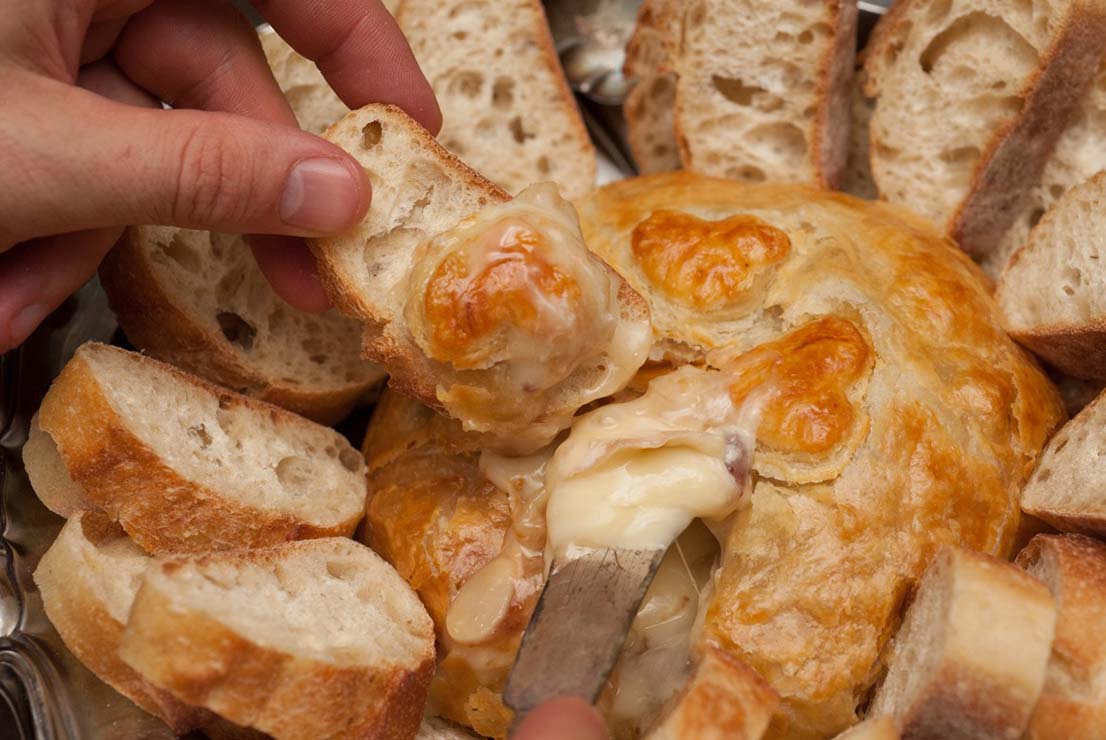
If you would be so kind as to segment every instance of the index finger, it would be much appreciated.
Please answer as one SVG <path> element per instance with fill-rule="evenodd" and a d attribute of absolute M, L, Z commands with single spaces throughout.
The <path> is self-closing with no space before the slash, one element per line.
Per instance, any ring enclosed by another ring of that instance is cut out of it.
<path fill-rule="evenodd" d="M 283 39 L 302 55 L 314 61 L 331 86 L 347 106 L 355 109 L 372 102 L 396 104 L 433 133 L 437 133 L 441 125 L 441 114 L 431 87 L 423 75 L 406 40 L 393 17 L 379 0 L 250 0 Z"/>

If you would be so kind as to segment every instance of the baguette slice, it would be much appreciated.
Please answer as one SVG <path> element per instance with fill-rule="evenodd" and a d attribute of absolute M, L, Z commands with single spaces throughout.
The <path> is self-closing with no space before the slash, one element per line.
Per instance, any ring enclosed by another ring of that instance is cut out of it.
<path fill-rule="evenodd" d="M 701 173 L 753 182 L 768 180 L 819 184 L 834 188 L 842 182 L 848 151 L 851 85 L 854 71 L 858 10 L 856 3 L 844 0 L 815 0 L 802 3 L 758 0 L 703 0 L 685 5 L 676 70 L 678 77 L 675 123 L 683 166 Z"/>
<path fill-rule="evenodd" d="M 1026 739 L 1031 740 L 1077 740 L 1103 737 L 1106 732 L 1106 544 L 1078 535 L 1039 535 L 1017 556 L 1017 563 L 1048 586 L 1057 604 L 1058 614 L 1054 639 L 1043 692 L 1032 717 Z"/>
<path fill-rule="evenodd" d="M 1042 689 L 1056 618 L 1056 607 L 1045 585 L 1009 563 L 964 549 L 945 546 L 938 551 L 922 579 L 899 632 L 890 645 L 887 676 L 874 697 L 869 717 L 893 716 L 900 724 L 903 737 L 960 739 L 1017 738 L 1024 732 Z"/>
<path fill-rule="evenodd" d="M 334 91 L 313 62 L 298 53 L 269 26 L 261 26 L 258 33 L 266 58 L 276 80 L 303 130 L 319 135 L 327 128 L 347 114 L 350 110 Z"/>
<path fill-rule="evenodd" d="M 1106 61 L 1100 67 L 1089 89 L 1081 98 L 1069 126 L 1060 138 L 1044 169 L 1040 181 L 1033 189 L 1027 202 L 1003 237 L 998 248 L 982 260 L 983 269 L 997 281 L 1013 254 L 1027 244 L 1031 230 L 1065 193 L 1106 168 L 1106 147 L 1101 146 L 1106 137 Z"/>
<path fill-rule="evenodd" d="M 81 512 L 68 520 L 34 572 L 34 579 L 39 589 L 47 616 L 70 651 L 102 680 L 144 709 L 164 721 L 175 733 L 182 734 L 202 726 L 215 719 L 209 712 L 177 701 L 172 695 L 150 684 L 120 659 L 117 651 L 132 604 L 142 576 L 153 560 L 129 540 L 117 524 L 97 513 Z"/>
<path fill-rule="evenodd" d="M 333 311 L 320 315 L 298 311 L 280 299 L 269 285 L 241 236 L 156 226 L 132 227 L 101 264 L 100 277 L 113 309 L 130 342 L 154 356 L 228 388 L 284 407 L 325 424 L 336 422 L 384 380 L 383 370 L 359 358 L 359 323 Z"/>
<path fill-rule="evenodd" d="M 1005 315 L 1006 328 L 1015 339 L 1066 374 L 1089 380 L 1106 380 L 1106 268 L 1101 263 L 1106 253 L 1106 176 L 1106 170 L 1064 195 L 1031 232 L 1028 244 L 1014 255 L 999 281 L 997 297 Z"/>
<path fill-rule="evenodd" d="M 163 560 L 147 571 L 134 602 L 118 654 L 146 679 L 189 704 L 206 707 L 236 724 L 289 740 L 335 737 L 380 738 L 413 738 L 419 728 L 434 663 L 434 625 L 412 590 L 395 571 L 369 549 L 343 537 L 289 543 L 269 548 Z"/>
<path fill-rule="evenodd" d="M 514 200 L 441 148 L 428 133 L 395 107 L 374 105 L 353 112 L 329 130 L 325 137 L 350 151 L 363 164 L 373 183 L 373 205 L 360 227 L 342 236 L 310 241 L 333 299 L 343 310 L 365 322 L 365 354 L 387 368 L 393 387 L 464 422 L 466 429 L 489 434 L 488 443 L 524 455 L 548 443 L 582 405 L 615 392 L 629 381 L 647 357 L 651 336 L 647 303 L 584 245 L 575 211 L 550 185 L 532 186 Z"/>
<path fill-rule="evenodd" d="M 646 736 L 646 740 L 758 740 L 764 736 L 780 700 L 775 690 L 751 668 L 719 648 L 708 647 L 683 688 L 663 714 L 658 723 Z"/>
<path fill-rule="evenodd" d="M 873 174 L 882 198 L 906 205 L 941 226 L 968 252 L 980 258 L 993 251 L 1028 199 L 1106 49 L 1106 4 L 1099 0 L 1032 0 L 1022 3 L 1000 3 L 993 0 L 952 0 L 948 2 L 900 0 L 877 26 L 865 55 L 866 95 L 878 99 L 871 123 Z"/>
<path fill-rule="evenodd" d="M 872 176 L 870 161 L 870 124 L 875 102 L 863 94 L 863 71 L 859 70 L 857 76 L 857 80 L 853 87 L 851 101 L 851 124 L 848 157 L 842 189 L 849 194 L 868 200 L 878 199 L 878 191 Z"/>
<path fill-rule="evenodd" d="M 560 66 L 540 0 L 403 0 L 397 17 L 421 67 L 433 87 L 444 118 L 439 138 L 445 147 L 511 193 L 517 193 L 532 183 L 554 181 L 568 198 L 580 198 L 595 187 L 597 165 L 595 152 Z"/>
<path fill-rule="evenodd" d="M 622 105 L 627 129 L 627 141 L 640 174 L 649 174 L 680 169 L 681 163 L 675 132 L 674 111 L 676 99 L 677 76 L 674 69 L 676 45 L 678 41 L 681 4 L 678 0 L 645 0 L 639 10 L 634 31 L 627 45 L 623 74 L 635 82 Z"/>
<path fill-rule="evenodd" d="M 1101 537 L 1106 535 L 1106 485 L 1102 460 L 1103 454 L 1102 431 L 1106 423 L 1106 394 L 1101 394 L 1053 436 L 1039 457 L 1037 466 L 1022 490 L 1020 502 L 1022 510 L 1047 522 L 1064 531 L 1074 531 Z"/>
<path fill-rule="evenodd" d="M 149 553 L 180 552 L 263 546 L 292 539 L 352 534 L 363 515 L 366 488 L 363 459 L 340 435 L 284 410 L 226 391 L 143 355 L 90 342 L 80 348 L 55 380 L 40 409 L 37 419 L 43 436 L 25 450 L 25 462 L 32 481 L 54 485 L 65 479 L 59 469 L 65 468 L 73 485 L 42 493 L 43 502 L 64 517 L 90 505 L 103 510 Z"/>
<path fill-rule="evenodd" d="M 848 729 L 836 737 L 835 740 L 900 740 L 900 735 L 897 726 L 891 717 L 881 717 L 867 720 Z"/>

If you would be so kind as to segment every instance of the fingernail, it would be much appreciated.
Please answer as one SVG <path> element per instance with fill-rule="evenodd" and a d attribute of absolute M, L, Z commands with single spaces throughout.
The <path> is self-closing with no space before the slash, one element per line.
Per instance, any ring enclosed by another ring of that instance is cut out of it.
<path fill-rule="evenodd" d="M 361 202 L 361 181 L 357 174 L 341 160 L 326 158 L 302 160 L 294 166 L 286 181 L 280 207 L 280 215 L 283 222 L 292 227 L 322 233 L 336 233 L 352 226 Z"/>
<path fill-rule="evenodd" d="M 49 314 L 51 309 L 48 305 L 39 303 L 27 306 L 14 316 L 10 324 L 11 339 L 14 345 L 20 344 L 29 337 L 34 330 Z"/>

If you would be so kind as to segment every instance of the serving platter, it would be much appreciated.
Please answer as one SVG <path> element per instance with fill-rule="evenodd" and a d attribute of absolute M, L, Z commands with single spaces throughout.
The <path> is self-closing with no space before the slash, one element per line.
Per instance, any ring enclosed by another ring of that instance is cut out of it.
<path fill-rule="evenodd" d="M 23 346 L 0 357 L 0 566 L 0 722 L 0 738 L 38 738 L 42 740 L 141 740 L 174 737 L 169 730 L 97 679 L 66 650 L 45 616 L 31 574 L 63 523 L 40 503 L 32 491 L 22 465 L 21 452 L 32 417 L 54 376 L 82 343 L 92 340 L 126 345 L 97 280 L 93 279 L 55 311 Z M 625 151 L 617 107 L 584 100 L 597 146 L 602 150 L 613 145 Z M 862 41 L 891 0 L 860 1 Z M 368 417 L 368 409 L 361 409 L 339 427 L 358 446 Z M 630 165 L 613 156 L 600 164 L 602 182 L 633 174 Z M 564 4 L 594 10 L 597 1 Z M 557 2 L 546 2 L 551 15 L 558 12 Z"/>

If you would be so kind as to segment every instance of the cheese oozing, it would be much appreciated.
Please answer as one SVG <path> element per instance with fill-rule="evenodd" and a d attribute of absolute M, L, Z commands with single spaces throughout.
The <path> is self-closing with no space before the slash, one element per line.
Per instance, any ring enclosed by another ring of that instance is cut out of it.
<path fill-rule="evenodd" d="M 548 546 L 555 555 L 565 555 L 572 547 L 646 549 L 666 549 L 694 519 L 721 520 L 733 513 L 744 499 L 759 412 L 756 402 L 735 407 L 722 374 L 687 366 L 654 380 L 642 397 L 628 402 L 608 405 L 577 419 L 570 434 L 551 459 L 546 471 Z"/>

